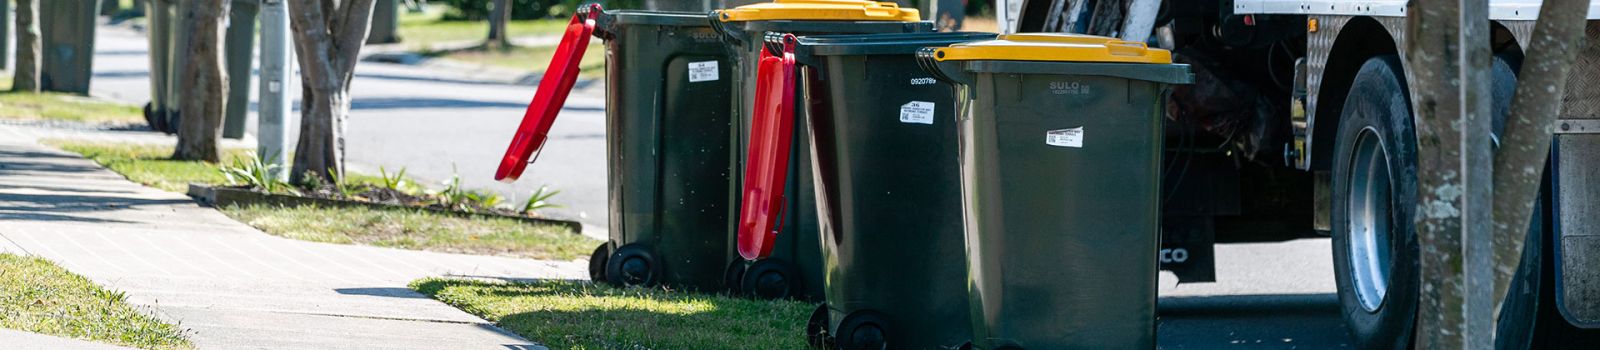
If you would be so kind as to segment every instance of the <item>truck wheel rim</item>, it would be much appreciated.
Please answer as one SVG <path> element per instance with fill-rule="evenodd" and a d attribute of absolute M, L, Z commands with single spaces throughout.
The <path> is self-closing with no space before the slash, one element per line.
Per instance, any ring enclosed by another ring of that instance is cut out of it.
<path fill-rule="evenodd" d="M 1391 267 L 1392 241 L 1390 237 L 1392 200 L 1391 193 L 1392 179 L 1384 146 L 1377 132 L 1370 128 L 1359 132 L 1349 175 L 1348 226 L 1349 262 L 1356 296 L 1363 307 L 1370 312 L 1380 308 L 1385 298 Z"/>

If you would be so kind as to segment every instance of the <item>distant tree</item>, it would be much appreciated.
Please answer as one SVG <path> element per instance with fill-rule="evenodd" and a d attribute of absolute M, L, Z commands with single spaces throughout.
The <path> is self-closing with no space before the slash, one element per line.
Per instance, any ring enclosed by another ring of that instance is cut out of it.
<path fill-rule="evenodd" d="M 507 27 L 508 23 L 512 17 L 511 0 L 494 0 L 490 15 L 489 22 L 490 25 L 487 45 L 491 47 L 504 48 L 509 48 L 511 45 Z"/>

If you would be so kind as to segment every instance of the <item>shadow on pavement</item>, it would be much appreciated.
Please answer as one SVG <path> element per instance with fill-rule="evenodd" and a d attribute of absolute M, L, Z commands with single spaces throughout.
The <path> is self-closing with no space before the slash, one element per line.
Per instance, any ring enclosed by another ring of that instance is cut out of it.
<path fill-rule="evenodd" d="M 372 288 L 341 288 L 335 289 L 335 292 L 344 295 L 357 295 L 417 299 L 427 299 L 429 298 L 408 288 L 384 287 L 374 287 Z"/>
<path fill-rule="evenodd" d="M 106 78 L 110 79 L 123 78 L 138 78 L 149 77 L 150 73 L 147 71 L 139 71 L 130 70 L 126 71 L 100 71 L 92 73 L 92 78 Z"/>
<path fill-rule="evenodd" d="M 443 109 L 466 108 L 526 108 L 528 103 L 494 102 L 456 99 L 438 98 L 406 97 L 402 98 L 359 98 L 351 101 L 351 110 L 415 109 Z M 599 107 L 577 106 L 566 106 L 562 110 L 586 112 L 600 112 L 605 110 Z"/>
<path fill-rule="evenodd" d="M 1242 295 L 1160 298 L 1158 305 L 1158 349 L 1329 349 L 1350 348 L 1349 336 L 1341 317 L 1336 294 L 1290 294 L 1286 295 Z"/>

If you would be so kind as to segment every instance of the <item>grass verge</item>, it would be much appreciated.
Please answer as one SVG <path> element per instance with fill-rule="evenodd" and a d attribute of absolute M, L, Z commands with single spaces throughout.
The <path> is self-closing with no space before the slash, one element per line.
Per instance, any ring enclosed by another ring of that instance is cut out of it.
<path fill-rule="evenodd" d="M 252 205 L 221 207 L 221 211 L 234 219 L 278 236 L 307 241 L 348 244 L 359 244 L 417 250 L 561 260 L 573 260 L 588 254 L 600 242 L 571 232 L 560 226 L 531 224 L 509 219 L 453 216 L 418 210 L 394 209 L 297 207 L 289 208 L 273 206 Z"/>
<path fill-rule="evenodd" d="M 567 281 L 546 281 L 530 283 L 510 283 L 455 279 L 428 278 L 412 282 L 411 287 L 419 292 L 493 322 L 505 329 L 554 349 L 801 349 L 806 348 L 804 330 L 805 322 L 814 305 L 796 301 L 769 301 L 700 294 L 641 289 L 618 289 L 600 285 Z"/>
<path fill-rule="evenodd" d="M 226 180 L 218 170 L 218 165 L 194 161 L 180 161 L 169 159 L 173 152 L 173 145 L 86 142 L 57 140 L 43 140 L 44 144 L 60 148 L 70 152 L 78 153 L 137 183 L 172 192 L 185 192 L 189 183 L 210 184 L 223 184 Z M 248 151 L 239 149 L 225 149 L 223 156 L 225 163 L 239 157 L 247 156 Z"/>
<path fill-rule="evenodd" d="M 586 254 L 600 242 L 557 226 L 531 224 L 511 219 L 464 217 L 418 210 L 398 208 L 390 209 L 253 206 L 231 207 L 218 208 L 231 217 L 273 235 L 309 241 L 348 244 L 360 244 L 418 250 L 565 260 L 573 260 Z M 173 192 L 185 192 L 189 183 L 220 185 L 226 181 L 219 171 L 219 165 L 204 162 L 171 160 L 172 146 L 51 140 L 45 140 L 46 144 L 80 154 L 138 183 Z M 349 181 L 360 183 L 378 183 L 382 178 L 351 174 Z M 225 150 L 225 161 L 250 154 L 244 150 Z"/>
<path fill-rule="evenodd" d="M 42 258 L 0 254 L 0 327 L 57 336 L 80 339 L 146 349 L 192 349 L 185 331 L 177 326 L 165 323 L 127 304 L 123 293 L 105 289 Z"/>
<path fill-rule="evenodd" d="M 448 10 L 443 6 L 431 6 L 429 11 L 415 13 L 403 10 L 400 20 L 398 33 L 403 44 L 414 49 L 427 50 L 437 44 L 487 39 L 489 26 L 487 21 L 447 21 L 442 19 L 444 12 Z M 562 34 L 570 19 L 539 19 L 537 20 L 513 20 L 507 24 L 507 31 L 512 37 L 535 36 L 556 36 Z"/>
<path fill-rule="evenodd" d="M 426 56 L 482 65 L 527 71 L 543 71 L 548 67 L 556 50 L 556 46 L 514 46 L 505 49 L 481 47 L 463 50 L 423 52 Z M 605 48 L 596 41 L 594 45 L 589 45 L 579 65 L 579 76 L 585 78 L 598 78 L 604 75 Z"/>
<path fill-rule="evenodd" d="M 0 78 L 0 119 L 32 121 L 47 120 L 64 121 L 95 124 L 104 124 L 120 126 L 145 123 L 141 108 L 137 106 L 105 101 L 72 94 L 45 92 L 36 94 L 11 92 L 12 76 L 8 74 Z"/>

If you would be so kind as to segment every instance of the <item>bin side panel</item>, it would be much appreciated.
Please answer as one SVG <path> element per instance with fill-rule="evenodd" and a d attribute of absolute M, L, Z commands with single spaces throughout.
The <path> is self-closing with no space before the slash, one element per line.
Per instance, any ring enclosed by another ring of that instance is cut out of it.
<path fill-rule="evenodd" d="M 917 349 L 953 348 L 971 339 L 967 296 L 953 88 L 949 85 L 936 82 L 916 64 L 914 55 L 829 56 L 821 79 L 807 79 L 813 158 L 826 283 L 826 299 L 832 311 L 834 326 L 848 313 L 872 309 L 883 313 L 893 330 L 887 341 L 898 348 Z"/>
<path fill-rule="evenodd" d="M 968 240 L 974 242 L 975 275 L 981 334 L 996 345 L 1011 343 L 1034 348 L 1153 348 L 1154 340 L 1155 289 L 1159 215 L 1160 127 L 1159 84 L 1100 76 L 982 74 L 997 98 L 991 105 L 979 105 L 972 122 L 976 129 L 975 152 L 967 165 L 997 169 L 967 185 L 981 221 Z"/>

